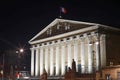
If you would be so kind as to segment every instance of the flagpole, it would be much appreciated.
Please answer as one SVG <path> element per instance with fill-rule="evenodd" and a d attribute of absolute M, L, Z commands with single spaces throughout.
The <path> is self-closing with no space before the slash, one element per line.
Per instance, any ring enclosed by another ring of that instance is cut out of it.
<path fill-rule="evenodd" d="M 59 9 L 59 18 L 62 18 L 61 6 Z"/>
<path fill-rule="evenodd" d="M 67 12 L 65 8 L 64 7 L 60 7 L 59 16 L 59 18 L 62 18 L 62 14 L 66 14 Z"/>

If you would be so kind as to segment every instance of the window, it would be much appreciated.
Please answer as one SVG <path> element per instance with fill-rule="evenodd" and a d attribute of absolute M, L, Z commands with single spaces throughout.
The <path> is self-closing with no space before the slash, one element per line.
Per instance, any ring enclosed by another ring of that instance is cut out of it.
<path fill-rule="evenodd" d="M 81 73 L 81 64 L 78 64 L 78 72 Z"/>
<path fill-rule="evenodd" d="M 117 79 L 120 80 L 120 72 L 118 72 L 117 75 Z"/>
<path fill-rule="evenodd" d="M 110 66 L 113 66 L 113 62 L 111 60 L 110 62 Z"/>
<path fill-rule="evenodd" d="M 106 74 L 106 80 L 111 80 L 111 78 L 110 74 Z"/>

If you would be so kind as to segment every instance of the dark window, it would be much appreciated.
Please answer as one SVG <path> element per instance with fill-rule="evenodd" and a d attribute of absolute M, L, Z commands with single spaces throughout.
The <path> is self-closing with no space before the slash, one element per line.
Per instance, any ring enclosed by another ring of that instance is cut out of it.
<path fill-rule="evenodd" d="M 54 76 L 56 73 L 56 67 L 54 65 Z"/>
<path fill-rule="evenodd" d="M 78 64 L 78 72 L 81 73 L 81 64 Z"/>
<path fill-rule="evenodd" d="M 68 67 L 66 65 L 65 67 L 65 72 L 67 72 L 68 71 Z"/>

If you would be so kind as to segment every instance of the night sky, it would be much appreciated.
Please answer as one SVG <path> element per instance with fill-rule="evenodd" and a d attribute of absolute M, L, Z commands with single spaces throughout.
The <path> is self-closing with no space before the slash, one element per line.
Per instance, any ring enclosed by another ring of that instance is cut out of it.
<path fill-rule="evenodd" d="M 33 0 L 28 0 L 30 1 L 22 0 L 12 0 L 6 1 L 8 0 L 2 0 L 0 3 L 0 49 L 5 48 L 6 50 L 6 46 L 10 48 L 21 47 L 29 48 L 28 47 L 28 41 L 32 38 L 39 32 L 55 19 L 58 18 L 60 9 L 58 8 L 62 6 L 62 7 L 66 8 L 67 12 L 66 14 L 63 14 L 63 18 L 65 19 L 69 19 L 74 20 L 87 22 L 98 23 L 115 27 L 119 27 L 120 25 L 120 13 L 119 2 L 116 1 L 116 0 L 105 2 L 105 0 L 95 0 L 97 1 L 89 0 L 37 0 L 39 1 Z"/>

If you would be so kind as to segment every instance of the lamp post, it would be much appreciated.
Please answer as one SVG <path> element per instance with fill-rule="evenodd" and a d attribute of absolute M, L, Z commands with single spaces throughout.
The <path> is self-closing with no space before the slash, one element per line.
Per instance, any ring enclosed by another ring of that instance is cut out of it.
<path fill-rule="evenodd" d="M 22 49 L 17 50 L 16 52 L 18 55 L 19 58 L 20 56 L 24 51 L 24 49 L 20 48 Z"/>
<path fill-rule="evenodd" d="M 19 55 L 18 56 L 17 67 L 17 68 L 19 72 L 20 64 L 20 60 L 22 53 L 23 55 L 24 49 L 20 48 L 20 49 L 15 52 Z"/>
<path fill-rule="evenodd" d="M 20 67 L 20 60 L 22 53 L 23 55 L 24 49 L 22 48 L 19 49 L 15 52 L 19 55 L 16 56 L 18 57 L 17 62 L 17 69 L 16 78 L 19 79 L 20 73 L 19 75 Z"/>

